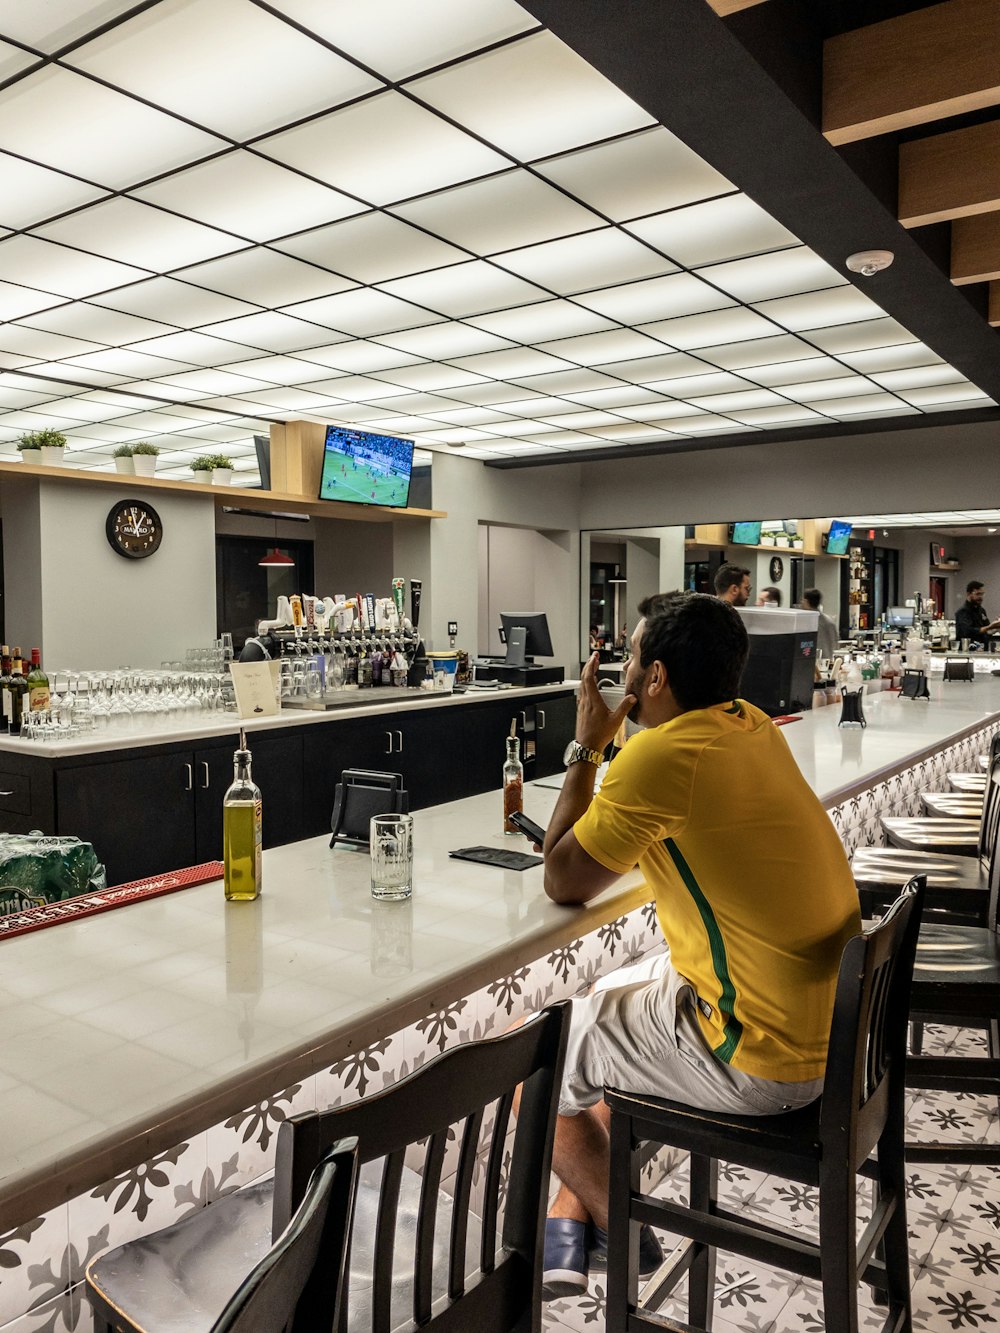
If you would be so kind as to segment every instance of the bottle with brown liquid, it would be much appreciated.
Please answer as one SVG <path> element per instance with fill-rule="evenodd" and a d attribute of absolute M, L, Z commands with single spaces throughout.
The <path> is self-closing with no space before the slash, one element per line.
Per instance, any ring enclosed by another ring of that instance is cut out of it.
<path fill-rule="evenodd" d="M 519 752 L 520 742 L 517 736 L 513 735 L 506 738 L 506 760 L 502 769 L 504 818 L 503 832 L 508 835 L 517 835 L 520 831 L 510 823 L 510 815 L 523 811 L 523 768 Z"/>

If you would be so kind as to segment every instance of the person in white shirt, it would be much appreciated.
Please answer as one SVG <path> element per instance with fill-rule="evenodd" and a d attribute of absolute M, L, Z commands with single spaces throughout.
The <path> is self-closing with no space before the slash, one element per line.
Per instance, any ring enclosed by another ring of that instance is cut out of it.
<path fill-rule="evenodd" d="M 839 641 L 839 631 L 833 619 L 821 611 L 822 593 L 816 587 L 804 591 L 801 605 L 803 609 L 812 610 L 819 612 L 819 620 L 817 644 L 817 655 L 823 659 L 832 659 L 836 653 Z"/>

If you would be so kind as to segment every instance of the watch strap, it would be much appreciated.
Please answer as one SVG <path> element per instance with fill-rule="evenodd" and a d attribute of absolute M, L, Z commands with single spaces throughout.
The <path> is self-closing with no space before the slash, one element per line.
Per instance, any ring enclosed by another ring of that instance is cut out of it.
<path fill-rule="evenodd" d="M 577 762 L 588 762 L 599 768 L 605 756 L 601 750 L 587 748 L 578 742 L 574 741 L 570 749 L 566 763 L 567 767 Z"/>

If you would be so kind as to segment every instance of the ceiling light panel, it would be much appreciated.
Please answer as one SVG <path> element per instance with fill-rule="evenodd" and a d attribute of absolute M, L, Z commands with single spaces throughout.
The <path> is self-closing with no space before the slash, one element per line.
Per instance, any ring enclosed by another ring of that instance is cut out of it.
<path fill-rule="evenodd" d="M 402 221 L 384 213 L 366 212 L 362 216 L 287 238 L 277 243 L 277 249 L 331 269 L 361 283 L 381 282 L 458 262 L 466 257 L 461 250 Z"/>
<path fill-rule="evenodd" d="M 348 280 L 290 257 L 258 246 L 217 260 L 187 268 L 175 275 L 184 281 L 267 307 L 301 301 L 342 291 L 354 285 Z"/>
<path fill-rule="evenodd" d="M 320 326 L 277 312 L 262 312 L 252 315 L 202 325 L 201 332 L 229 341 L 237 342 L 249 347 L 276 353 L 297 351 L 316 346 L 318 342 L 328 343 L 340 336 Z"/>
<path fill-rule="evenodd" d="M 440 392 L 456 403 L 464 403 L 475 406 L 502 404 L 524 398 L 524 390 L 520 385 L 499 381 L 485 381 L 464 371 L 455 372 L 466 377 L 467 382 L 440 386 Z M 394 378 L 398 378 L 397 372 L 393 372 Z M 433 367 L 423 367 L 428 370 Z"/>
<path fill-rule="evenodd" d="M 334 342 L 323 346 L 304 349 L 300 359 L 346 373 L 355 372 L 365 373 L 377 371 L 387 371 L 411 365 L 419 361 L 414 355 L 374 342 L 346 338 L 341 342 Z"/>
<path fill-rule="evenodd" d="M 734 307 L 681 318 L 662 319 L 645 326 L 645 331 L 663 342 L 679 349 L 710 347 L 742 339 L 760 339 L 774 332 L 774 325 L 762 316 L 744 307 Z M 723 304 L 730 299 L 719 296 L 719 303 Z"/>
<path fill-rule="evenodd" d="M 409 83 L 408 88 L 414 94 L 521 161 L 527 161 L 649 125 L 652 118 L 596 70 L 551 33 L 544 30 Z"/>
<path fill-rule="evenodd" d="M 247 151 L 237 150 L 173 175 L 134 192 L 136 198 L 258 242 L 264 242 L 360 212 L 365 207 L 336 190 Z"/>
<path fill-rule="evenodd" d="M 884 318 L 884 311 L 851 284 L 830 290 L 786 297 L 762 302 L 756 306 L 760 312 L 791 331 L 822 329 L 830 326 Z"/>
<path fill-rule="evenodd" d="M 393 211 L 403 218 L 475 253 L 486 255 L 598 227 L 602 220 L 589 210 L 530 173 L 517 169 L 397 205 Z"/>
<path fill-rule="evenodd" d="M 627 230 L 688 268 L 767 252 L 798 244 L 797 238 L 743 194 L 732 194 L 627 223 Z"/>
<path fill-rule="evenodd" d="M 958 383 L 966 383 L 965 378 L 960 371 L 946 364 L 939 364 L 930 366 L 899 369 L 878 373 L 872 373 L 871 377 L 885 389 L 896 392 L 925 387 Z"/>
<path fill-rule="evenodd" d="M 589 369 L 572 368 L 540 375 L 520 378 L 518 383 L 525 388 L 543 394 L 567 396 L 572 393 L 616 386 L 616 381 L 608 376 Z M 627 389 L 631 386 L 619 386 Z"/>
<path fill-rule="evenodd" d="M 912 342 L 893 346 L 861 351 L 842 352 L 841 359 L 856 370 L 868 374 L 920 366 L 928 366 L 942 363 L 942 358 L 921 342 Z"/>
<path fill-rule="evenodd" d="M 376 206 L 386 204 L 508 167 L 507 159 L 396 91 L 388 91 L 357 104 L 257 142 L 257 150 Z"/>
<path fill-rule="evenodd" d="M 150 320 L 80 302 L 64 305 L 29 317 L 25 320 L 31 327 L 112 346 L 173 332 L 168 326 Z M 83 339 L 84 334 L 90 335 Z"/>
<path fill-rule="evenodd" d="M 261 381 L 233 372 L 215 369 L 202 369 L 176 374 L 167 374 L 164 378 L 165 387 L 175 386 L 181 389 L 197 391 L 197 397 L 206 397 L 210 395 L 237 395 L 243 392 L 250 392 L 269 387 Z"/>
<path fill-rule="evenodd" d="M 690 274 L 680 273 L 582 294 L 576 298 L 579 303 L 602 314 L 626 324 L 657 320 L 717 309 L 734 304 L 731 297 L 717 291 Z"/>
<path fill-rule="evenodd" d="M 847 324 L 842 327 L 816 328 L 809 331 L 807 340 L 832 355 L 916 343 L 917 339 L 896 321 L 887 316 L 855 324 Z"/>
<path fill-rule="evenodd" d="M 59 304 L 61 299 L 49 292 L 41 292 L 29 287 L 20 286 L 6 281 L 0 281 L 0 321 L 10 321 Z"/>
<path fill-rule="evenodd" d="M 500 349 L 507 346 L 507 341 L 485 331 L 465 324 L 451 321 L 446 321 L 382 336 L 380 340 L 392 347 L 399 348 L 421 357 L 453 360 L 457 357 Z"/>
<path fill-rule="evenodd" d="M 53 53 L 84 36 L 96 27 L 105 25 L 134 7 L 135 0 L 94 0 L 82 8 L 78 0 L 46 0 L 45 5 L 7 5 L 3 14 L 3 27 L 7 37 L 46 53 Z"/>
<path fill-rule="evenodd" d="M 799 359 L 812 359 L 817 357 L 817 348 L 807 342 L 792 335 L 780 334 L 769 337 L 755 338 L 731 343 L 707 345 L 699 349 L 699 355 L 727 369 L 743 369 L 751 367 L 765 367 L 772 364 Z"/>
<path fill-rule="evenodd" d="M 103 373 L 107 376 L 106 383 L 149 380 L 155 383 L 158 376 L 184 373 L 190 368 L 186 365 L 128 349 L 109 348 L 100 352 L 78 356 L 61 363 L 65 373 L 69 373 L 77 366 Z M 143 392 L 157 392 L 148 385 L 143 384 Z"/>
<path fill-rule="evenodd" d="M 316 381 L 329 378 L 329 368 L 318 365 L 312 365 L 300 359 L 290 357 L 272 356 L 236 362 L 229 367 L 236 373 L 244 374 L 249 377 L 262 380 L 269 384 L 284 385 L 307 384 L 311 381 Z"/>
<path fill-rule="evenodd" d="M 357 337 L 365 337 L 420 326 L 441 317 L 436 313 L 386 293 L 371 288 L 356 288 L 349 291 L 286 306 L 286 312 Z"/>
<path fill-rule="evenodd" d="M 0 153 L 0 178 L 3 182 L 3 190 L 0 199 L 0 224 L 17 229 L 30 227 L 57 213 L 82 206 L 100 197 L 103 192 L 98 188 L 57 172 L 20 159 L 6 153 Z"/>
<path fill-rule="evenodd" d="M 158 272 L 200 262 L 243 247 L 245 243 L 227 234 L 127 198 L 118 198 L 105 201 L 37 229 L 34 235 L 59 243 L 69 243 L 103 257 Z"/>
<path fill-rule="evenodd" d="M 620 221 L 677 207 L 733 191 L 733 185 L 666 129 L 656 128 L 610 143 L 588 148 L 537 164 L 537 171 L 613 220 Z"/>
<path fill-rule="evenodd" d="M 622 407 L 635 407 L 654 402 L 662 402 L 661 395 L 652 390 L 633 385 L 621 385 L 613 387 L 597 389 L 580 392 L 568 392 L 566 396 L 573 402 L 600 408 L 617 410 Z"/>
<path fill-rule="evenodd" d="M 847 279 L 803 245 L 795 248 L 738 260 L 699 270 L 701 276 L 743 302 L 758 302 L 777 297 L 793 295 L 846 285 Z"/>
<path fill-rule="evenodd" d="M 513 348 L 469 357 L 455 358 L 462 368 L 493 378 L 505 378 L 514 379 L 566 368 L 566 363 L 533 348 Z"/>
<path fill-rule="evenodd" d="M 767 408 L 772 409 L 784 406 L 784 400 L 778 395 L 765 390 L 748 390 L 743 392 L 721 393 L 702 395 L 689 395 L 688 400 L 697 406 L 709 410 L 726 414 L 741 414 L 756 408 Z"/>
<path fill-rule="evenodd" d="M 376 89 L 380 83 L 353 64 L 246 0 L 213 0 L 209 6 L 192 0 L 163 0 L 65 57 L 70 65 L 232 139 L 243 140 L 264 133 L 292 119 L 315 113 Z"/>
<path fill-rule="evenodd" d="M 845 376 L 841 378 L 821 380 L 781 386 L 776 386 L 789 397 L 799 402 L 808 403 L 818 400 L 829 400 L 877 394 L 880 388 L 871 381 L 861 376 Z"/>
<path fill-rule="evenodd" d="M 0 278 L 65 297 L 81 298 L 132 281 L 144 275 L 140 269 L 114 262 L 28 235 L 14 235 L 0 241 Z"/>
<path fill-rule="evenodd" d="M 661 381 L 677 380 L 687 376 L 712 373 L 715 368 L 695 357 L 682 353 L 665 351 L 661 348 L 658 355 L 601 364 L 601 369 L 610 376 L 638 384 L 646 384 Z"/>
<path fill-rule="evenodd" d="M 611 327 L 606 318 L 567 301 L 542 301 L 534 305 L 471 318 L 471 322 L 502 337 L 517 341 L 534 343 L 584 334 Z"/>
<path fill-rule="evenodd" d="M 984 397 L 981 390 L 976 386 L 967 382 L 957 384 L 899 390 L 899 396 L 915 406 L 923 408 L 942 405 L 958 405 L 964 400 L 977 400 Z M 987 400 L 986 405 L 992 400 Z"/>
<path fill-rule="evenodd" d="M 799 360 L 745 368 L 741 372 L 746 379 L 768 386 L 779 385 L 791 387 L 797 384 L 826 379 L 838 379 L 844 377 L 847 372 L 845 366 L 840 362 L 832 358 L 822 357 L 810 357 Z"/>
<path fill-rule="evenodd" d="M 182 328 L 190 328 L 254 312 L 256 307 L 245 302 L 189 283 L 169 278 L 152 278 L 102 293 L 95 304 L 144 317 L 158 319 Z"/>
<path fill-rule="evenodd" d="M 445 268 L 394 280 L 379 285 L 381 290 L 453 318 L 472 316 L 489 311 L 543 300 L 546 294 L 541 289 L 482 260 L 475 260 Z"/>
<path fill-rule="evenodd" d="M 606 332 L 547 342 L 542 349 L 552 354 L 583 365 L 597 365 L 612 361 L 650 356 L 663 353 L 663 344 L 631 329 L 613 329 Z"/>
<path fill-rule="evenodd" d="M 601 286 L 622 283 L 672 272 L 677 267 L 652 250 L 629 237 L 616 228 L 604 228 L 499 255 L 495 262 L 529 280 L 537 282 L 555 292 L 567 295 Z"/>
<path fill-rule="evenodd" d="M 810 404 L 814 409 L 836 419 L 845 419 L 853 417 L 869 417 L 881 414 L 904 415 L 916 415 L 916 408 L 909 408 L 894 395 L 882 393 L 877 393 L 870 395 L 845 399 L 818 400 Z"/>
<path fill-rule="evenodd" d="M 677 399 L 694 400 L 696 397 L 737 391 L 746 392 L 755 390 L 739 377 L 722 372 L 700 375 L 693 375 L 649 382 L 652 388 L 659 389 Z"/>
<path fill-rule="evenodd" d="M 208 367 L 246 360 L 248 348 L 240 344 L 227 342 L 196 331 L 170 332 L 163 336 L 132 343 L 132 350 Z"/>
<path fill-rule="evenodd" d="M 51 65 L 0 91 L 0 140 L 6 150 L 53 168 L 82 176 L 108 188 L 121 189 L 157 174 L 169 171 L 224 148 L 224 141 L 67 69 Z"/>
<path fill-rule="evenodd" d="M 771 426 L 812 425 L 823 422 L 824 418 L 820 413 L 796 404 L 756 408 L 747 410 L 734 410 L 732 414 L 737 420 L 745 424 L 763 427 Z"/>

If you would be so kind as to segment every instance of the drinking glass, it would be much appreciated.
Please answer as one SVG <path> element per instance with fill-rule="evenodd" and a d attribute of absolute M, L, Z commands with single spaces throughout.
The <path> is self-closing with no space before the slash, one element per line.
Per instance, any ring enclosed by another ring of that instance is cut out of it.
<path fill-rule="evenodd" d="M 408 814 L 384 814 L 373 816 L 370 823 L 371 886 L 372 898 L 383 901 L 396 901 L 410 897 L 412 892 L 412 871 L 413 855 L 412 816 Z"/>

